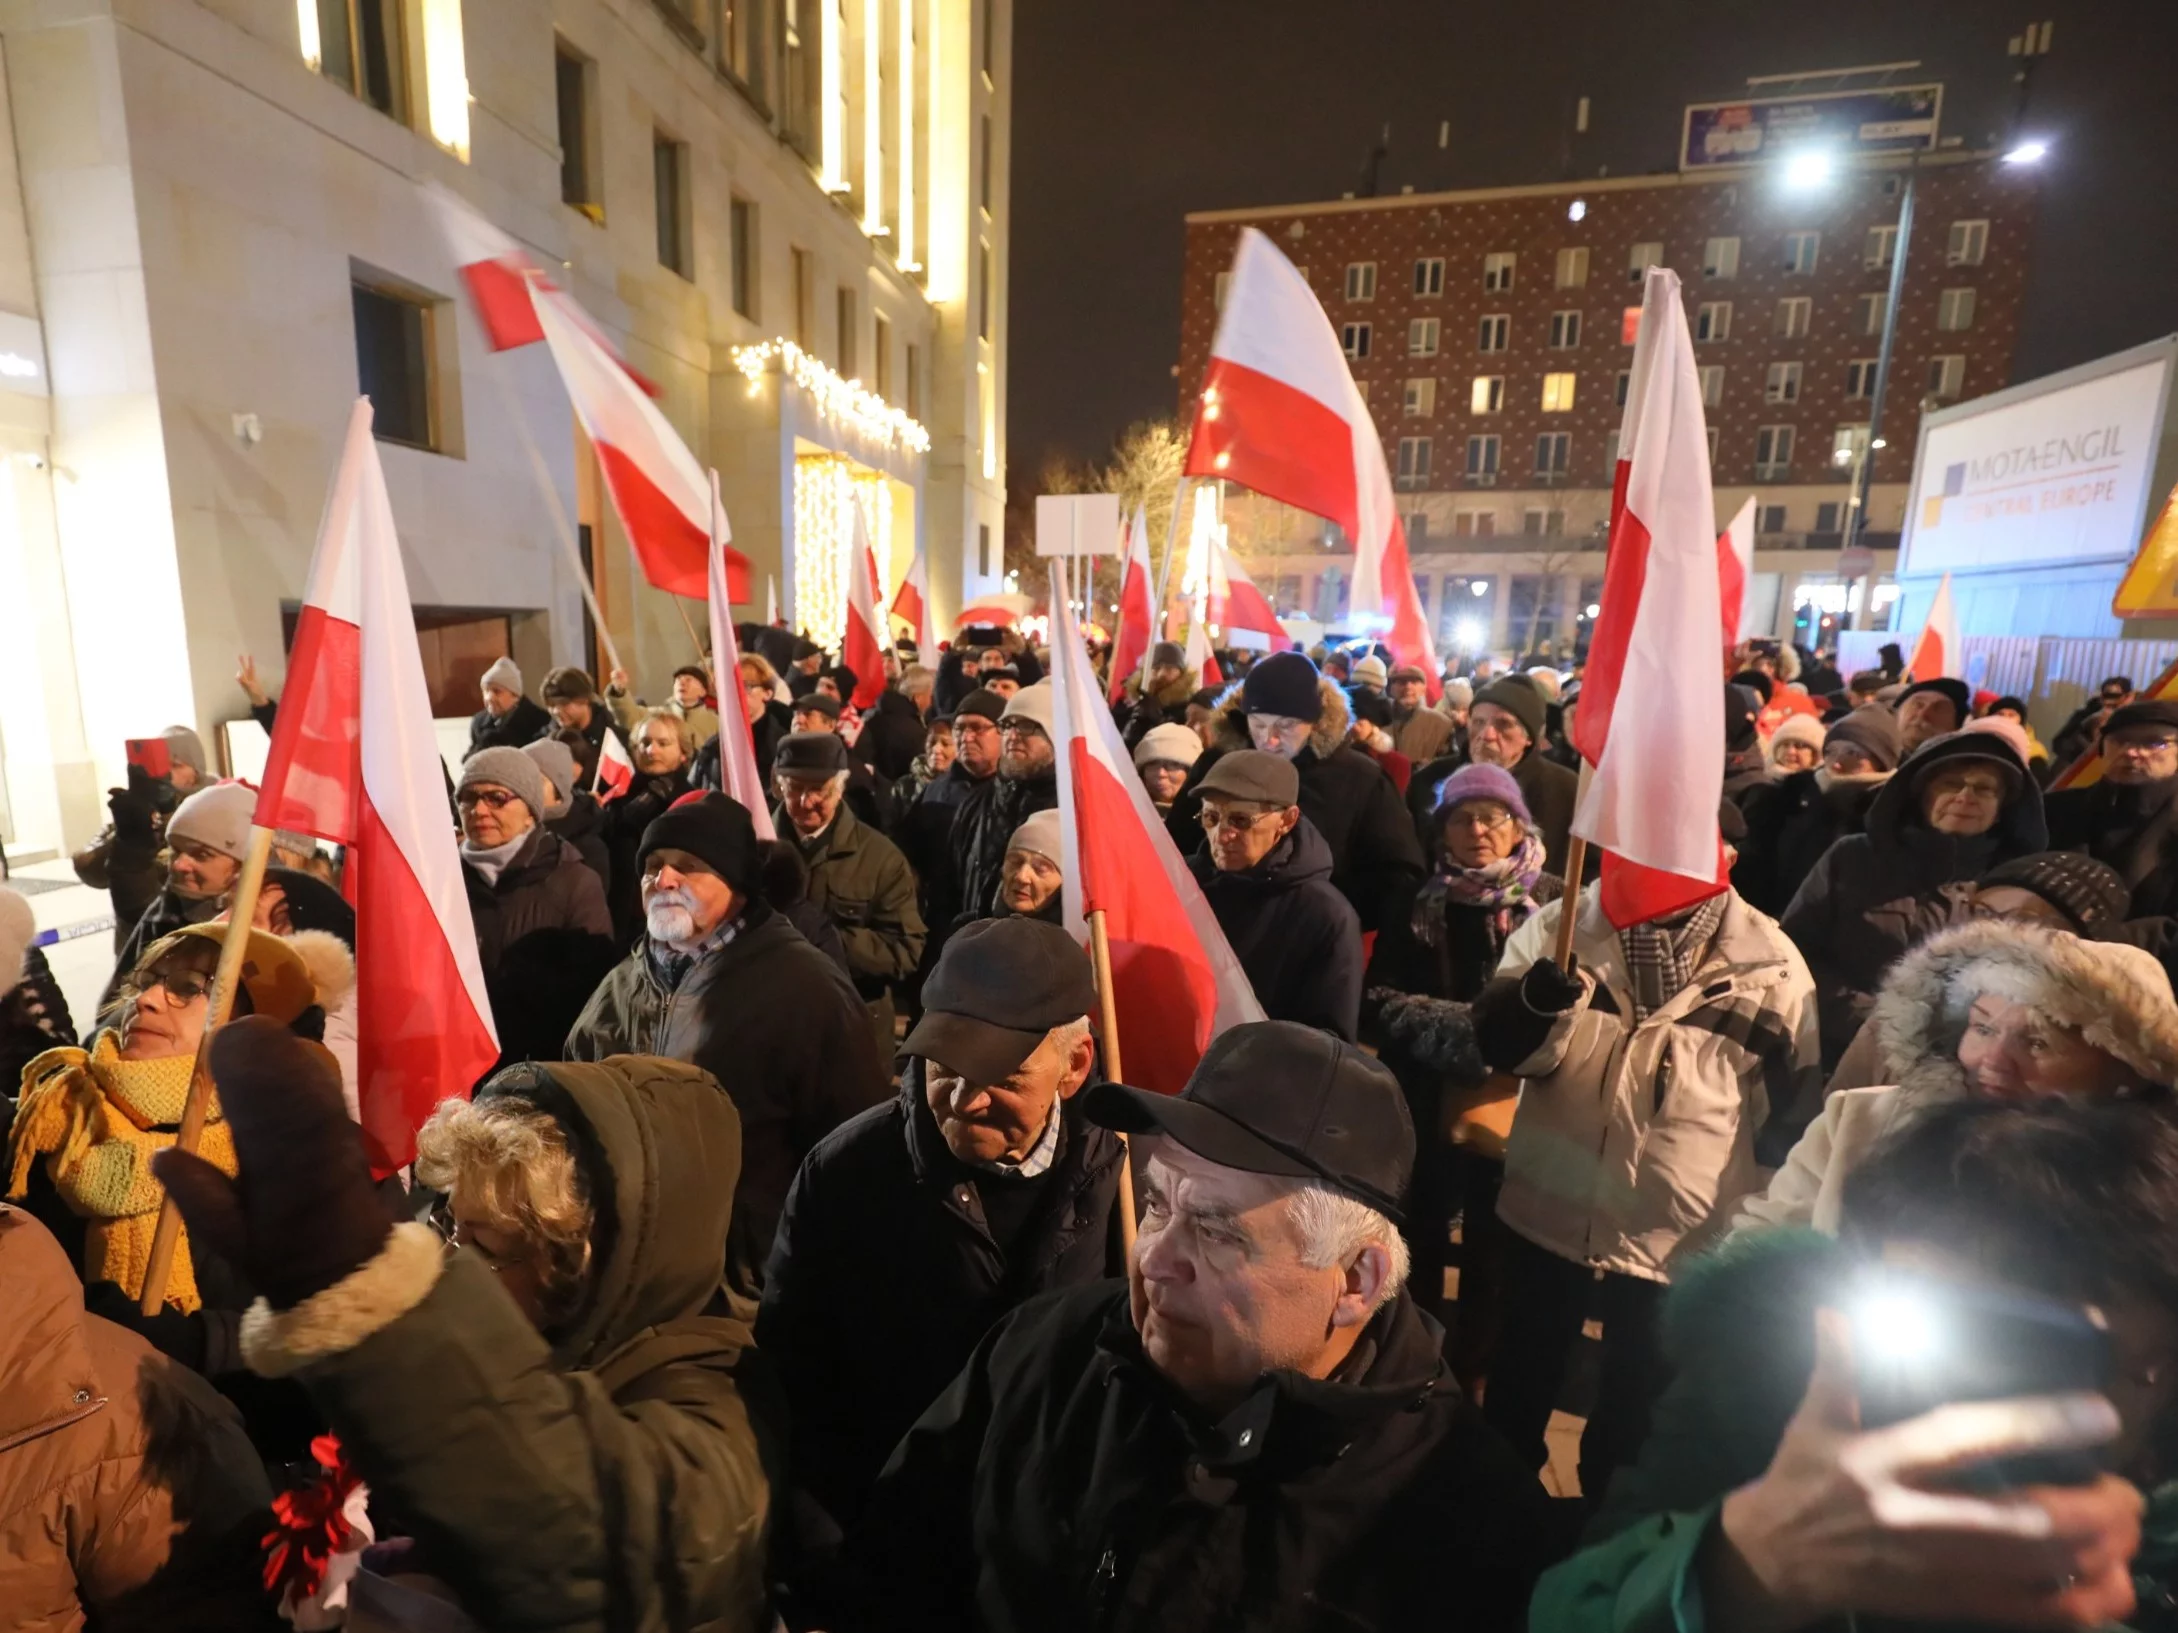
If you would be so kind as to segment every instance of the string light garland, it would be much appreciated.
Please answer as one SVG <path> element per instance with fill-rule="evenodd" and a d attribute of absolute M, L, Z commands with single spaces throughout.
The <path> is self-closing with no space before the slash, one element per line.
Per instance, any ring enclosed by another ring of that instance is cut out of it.
<path fill-rule="evenodd" d="M 848 380 L 791 341 L 777 338 L 763 342 L 734 348 L 730 355 L 748 382 L 749 393 L 754 396 L 765 374 L 776 369 L 809 397 L 822 417 L 886 448 L 901 447 L 914 454 L 927 454 L 932 442 L 927 428 L 854 380 Z"/>
<path fill-rule="evenodd" d="M 794 484 L 793 564 L 796 621 L 814 642 L 837 651 L 846 628 L 848 569 L 854 544 L 854 511 L 859 501 L 877 564 L 881 604 L 892 581 L 893 506 L 890 480 L 882 473 L 835 454 L 797 455 Z"/>

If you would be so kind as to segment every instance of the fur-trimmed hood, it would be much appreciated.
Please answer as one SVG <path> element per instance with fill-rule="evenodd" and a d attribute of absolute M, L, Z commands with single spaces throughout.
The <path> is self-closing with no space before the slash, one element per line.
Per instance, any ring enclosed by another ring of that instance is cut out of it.
<path fill-rule="evenodd" d="M 1899 960 L 1885 978 L 1871 1018 L 1885 1066 L 1904 1093 L 1927 1100 L 1956 1098 L 1965 1092 L 1965 1078 L 1955 1054 L 1973 999 L 1993 992 L 2030 1006 L 2055 1023 L 2078 1032 L 2087 1043 L 2118 1058 L 2154 1084 L 2178 1084 L 2178 1008 L 2168 976 L 2155 956 L 2131 945 L 2083 940 L 2068 933 L 2006 920 L 1979 920 L 1936 933 Z"/>
<path fill-rule="evenodd" d="M 1318 677 L 1318 713 L 1311 727 L 1309 746 L 1319 759 L 1325 759 L 1346 742 L 1352 730 L 1352 716 L 1346 693 L 1334 680 Z M 1245 680 L 1234 682 L 1218 697 L 1214 747 L 1222 751 L 1253 749 L 1254 743 L 1247 726 L 1242 697 Z"/>

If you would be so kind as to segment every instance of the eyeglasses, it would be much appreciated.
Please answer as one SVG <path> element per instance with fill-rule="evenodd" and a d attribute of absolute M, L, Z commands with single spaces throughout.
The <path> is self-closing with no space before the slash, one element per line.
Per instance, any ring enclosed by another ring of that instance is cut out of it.
<path fill-rule="evenodd" d="M 457 806 L 468 808 L 481 807 L 488 810 L 497 811 L 516 801 L 517 797 L 509 791 L 473 787 L 460 790 L 455 797 Z"/>
<path fill-rule="evenodd" d="M 501 1258 L 473 1240 L 463 1240 L 459 1224 L 453 1215 L 447 1198 L 442 1197 L 427 1210 L 424 1222 L 440 1236 L 444 1252 L 449 1256 L 464 1246 L 472 1251 L 492 1274 L 500 1274 L 512 1261 Z"/>
<path fill-rule="evenodd" d="M 1969 795 L 1981 799 L 1999 799 L 2007 786 L 2000 779 L 1978 776 L 1932 777 L 1928 785 L 1930 792 L 1937 796 Z"/>
<path fill-rule="evenodd" d="M 1001 723 L 998 729 L 1002 737 L 1034 737 L 1043 735 L 1043 728 L 1033 721 L 1010 720 Z"/>
<path fill-rule="evenodd" d="M 830 779 L 820 782 L 793 782 L 782 779 L 776 786 L 781 800 L 807 803 L 818 801 L 830 793 L 833 784 Z"/>
<path fill-rule="evenodd" d="M 163 988 L 172 1000 L 184 1006 L 206 995 L 212 984 L 212 977 L 204 972 L 192 969 L 159 968 L 146 972 L 143 978 L 140 991 L 148 991 L 154 988 Z"/>
<path fill-rule="evenodd" d="M 1240 835 L 1248 834 L 1260 823 L 1271 818 L 1276 813 L 1268 812 L 1247 813 L 1223 811 L 1206 805 L 1199 813 L 1199 821 L 1206 832 L 1215 832 L 1221 828 Z"/>
<path fill-rule="evenodd" d="M 1467 811 L 1454 810 L 1442 818 L 1445 826 L 1463 826 L 1478 829 L 1487 833 L 1497 833 L 1513 825 L 1516 819 L 1508 812 L 1501 811 L 1494 815 L 1481 811 Z"/>
<path fill-rule="evenodd" d="M 2108 738 L 2111 747 L 2120 751 L 2133 750 L 2145 753 L 2153 753 L 2178 747 L 2178 735 L 2165 732 L 2152 735 L 2136 735 L 2129 733 Z"/>

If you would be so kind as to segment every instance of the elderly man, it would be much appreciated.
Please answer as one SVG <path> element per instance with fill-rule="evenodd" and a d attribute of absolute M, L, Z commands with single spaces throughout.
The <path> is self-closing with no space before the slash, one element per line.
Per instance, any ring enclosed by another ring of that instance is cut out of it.
<path fill-rule="evenodd" d="M 701 665 L 685 664 L 673 672 L 671 698 L 659 708 L 687 725 L 691 756 L 713 738 L 719 729 L 719 716 L 710 706 L 710 683 L 708 671 Z M 632 694 L 632 680 L 625 668 L 611 670 L 604 696 L 618 726 L 632 743 L 650 706 Z"/>
<path fill-rule="evenodd" d="M 1932 738 L 1957 731 L 1970 715 L 1971 694 L 1965 682 L 1946 676 L 1911 684 L 1899 697 L 1894 708 L 1898 719 L 1902 755 L 1909 755 Z"/>
<path fill-rule="evenodd" d="M 166 935 L 217 916 L 225 893 L 233 886 L 249 847 L 249 838 L 257 797 L 255 791 L 239 783 L 221 783 L 201 788 L 182 801 L 165 823 L 164 835 L 170 856 L 165 883 L 138 917 L 121 946 L 117 963 L 100 1006 L 113 997 L 123 977 L 137 966 L 144 952 Z"/>
<path fill-rule="evenodd" d="M 504 1062 L 559 1059 L 572 1023 L 616 956 L 612 920 L 603 885 L 576 847 L 543 825 L 549 803 L 538 761 L 518 749 L 491 747 L 466 759 L 455 795 L 462 836 L 461 857 L 480 960 Z"/>
<path fill-rule="evenodd" d="M 924 948 L 925 926 L 917 904 L 915 876 L 898 848 L 844 806 L 851 770 L 844 742 L 831 733 L 794 733 L 782 742 L 775 762 L 774 788 L 780 802 L 773 818 L 776 831 L 796 845 L 808 873 L 808 897 L 838 928 L 857 990 L 866 1002 L 881 1054 L 894 1043 L 892 985 L 914 974 Z"/>
<path fill-rule="evenodd" d="M 1147 1633 L 1310 1626 L 1390 1633 L 1450 1623 L 1471 1631 L 1520 1629 L 1549 1534 L 1542 1488 L 1463 1400 L 1440 1359 L 1441 1331 L 1404 1290 L 1407 1250 L 1391 1217 L 1409 1180 L 1416 1137 L 1392 1075 L 1351 1045 L 1290 1022 L 1241 1024 L 1216 1039 L 1179 1097 L 1098 1084 L 1083 1099 L 1089 1119 L 1144 1138 L 1143 1214 L 1127 1280 L 1048 1295 L 1004 1316 L 892 1455 L 850 1548 L 868 1602 L 849 1628 L 1062 1632 L 1121 1626 Z"/>
<path fill-rule="evenodd" d="M 1394 749 L 1419 767 L 1446 753 L 1455 728 L 1452 719 L 1427 705 L 1427 671 L 1413 663 L 1400 663 L 1388 672 L 1388 694 L 1393 708 L 1389 730 Z"/>
<path fill-rule="evenodd" d="M 2050 848 L 2082 851 L 2116 869 L 2131 890 L 2130 919 L 2168 918 L 2178 914 L 2178 701 L 2156 699 L 2127 703 L 2110 712 L 2099 736 L 2101 780 L 2085 788 L 2070 788 L 2044 796 Z"/>
<path fill-rule="evenodd" d="M 566 1042 L 569 1060 L 600 1060 L 620 1054 L 656 1054 L 701 1066 L 723 1082 L 741 1115 L 743 1160 L 728 1251 L 728 1280 L 741 1293 L 757 1292 L 781 1207 L 797 1166 L 817 1140 L 851 1116 L 890 1097 L 890 1082 L 863 1007 L 846 972 L 777 914 L 761 897 L 762 854 L 748 810 L 721 794 L 688 795 L 652 823 L 640 851 L 647 933 L 596 989 Z"/>
<path fill-rule="evenodd" d="M 883 789 L 869 765 L 848 752 L 848 776 L 845 797 L 850 809 L 865 826 L 882 833 L 886 825 L 883 808 Z M 793 702 L 792 727 L 795 734 L 829 734 L 839 737 L 845 705 L 833 690 L 819 689 L 802 694 Z M 760 772 L 768 772 L 776 766 L 776 749 L 772 766 L 759 765 Z M 832 686 L 830 675 L 818 677 L 825 687 Z M 845 750 L 845 738 L 838 738 Z"/>
<path fill-rule="evenodd" d="M 1022 689 L 1003 702 L 998 776 L 963 802 L 954 823 L 952 856 L 962 913 L 986 913 L 995 898 L 1008 842 L 1021 824 L 1038 811 L 1057 808 L 1056 751 L 1051 736 L 1054 702 L 1049 682 Z"/>
<path fill-rule="evenodd" d="M 471 718 L 469 752 L 473 754 L 488 747 L 521 747 L 549 732 L 553 721 L 544 708 L 526 696 L 522 672 L 510 657 L 501 656 L 487 668 L 480 680 L 482 706 Z"/>
<path fill-rule="evenodd" d="M 1077 1093 L 1091 1076 L 1095 1053 L 1088 1016 L 1097 1004 L 1087 956 L 1059 926 L 1022 918 L 979 920 L 954 936 L 923 987 L 924 1015 L 901 1048 L 906 1060 L 899 1097 L 846 1123 L 812 1149 L 793 1182 L 767 1273 L 757 1337 L 782 1378 L 793 1423 L 792 1480 L 843 1528 L 854 1524 L 892 1448 L 960 1371 L 993 1321 L 1036 1294 L 1120 1273 L 1114 1206 L 1123 1152 L 1117 1137 L 1081 1118 Z"/>
<path fill-rule="evenodd" d="M 2053 739 L 2051 750 L 2056 765 L 2061 769 L 2077 760 L 2095 746 L 2104 727 L 2112 714 L 2130 703 L 2136 695 L 2133 682 L 2128 676 L 2116 675 L 2104 679 L 2091 697 L 2069 717 Z"/>
<path fill-rule="evenodd" d="M 1345 897 L 1332 885 L 1329 847 L 1299 808 L 1299 776 L 1291 761 L 1250 749 L 1222 756 L 1200 785 L 1205 848 L 1191 859 L 1192 870 L 1268 1017 L 1323 1028 L 1355 1041 L 1365 962 L 1359 920 Z"/>
<path fill-rule="evenodd" d="M 908 772 L 925 745 L 926 727 L 935 686 L 935 674 L 917 665 L 902 670 L 897 681 L 882 693 L 865 721 L 855 747 L 857 756 L 868 763 L 877 780 L 888 788 Z"/>
<path fill-rule="evenodd" d="M 1534 682 L 1527 676 L 1507 676 L 1478 688 L 1469 709 L 1466 737 L 1467 758 L 1476 763 L 1495 765 L 1511 773 L 1546 845 L 1546 871 L 1562 875 L 1578 788 L 1577 774 L 1544 758 L 1547 703 Z M 1444 757 L 1416 771 L 1408 794 L 1408 806 L 1425 832 L 1442 781 L 1458 766 Z M 1591 873 L 1600 865 L 1600 854 L 1592 852 Z"/>
<path fill-rule="evenodd" d="M 1004 701 L 981 687 L 963 698 L 952 715 L 954 754 L 952 766 L 926 784 L 900 820 L 897 841 L 918 875 L 924 920 L 931 933 L 925 960 L 926 969 L 933 963 L 952 924 L 962 911 L 952 840 L 960 812 L 986 797 L 999 769 L 1001 738 L 998 722 L 1005 711 Z"/>

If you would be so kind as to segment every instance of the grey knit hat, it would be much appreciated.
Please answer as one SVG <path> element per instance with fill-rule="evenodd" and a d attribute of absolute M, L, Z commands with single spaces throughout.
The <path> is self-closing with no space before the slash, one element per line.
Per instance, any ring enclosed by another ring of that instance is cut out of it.
<path fill-rule="evenodd" d="M 557 797 L 546 793 L 547 807 L 543 814 L 548 821 L 567 814 L 577 782 L 576 763 L 572 752 L 565 744 L 553 738 L 544 738 L 526 745 L 520 750 L 535 762 Z"/>
<path fill-rule="evenodd" d="M 535 820 L 543 820 L 546 804 L 543 789 L 543 778 L 537 761 L 519 748 L 491 747 L 479 751 L 464 761 L 456 793 L 478 784 L 489 784 L 505 788 L 525 804 Z"/>
<path fill-rule="evenodd" d="M 205 747 L 198 733 L 187 726 L 175 725 L 164 729 L 161 735 L 167 744 L 171 761 L 188 765 L 200 779 L 208 775 L 208 765 Z"/>
<path fill-rule="evenodd" d="M 501 656 L 490 665 L 480 678 L 480 691 L 498 686 L 519 696 L 525 691 L 522 673 L 510 657 Z"/>

